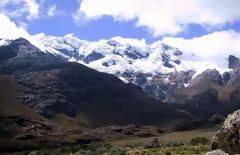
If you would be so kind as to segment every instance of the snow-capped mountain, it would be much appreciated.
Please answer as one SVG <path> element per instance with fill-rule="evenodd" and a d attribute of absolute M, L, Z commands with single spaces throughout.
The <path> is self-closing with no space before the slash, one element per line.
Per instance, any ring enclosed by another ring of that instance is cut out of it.
<path fill-rule="evenodd" d="M 165 44 L 160 41 L 155 42 L 152 44 L 148 45 L 144 40 L 130 39 L 118 37 L 115 37 L 109 40 L 100 40 L 96 42 L 90 42 L 83 40 L 78 39 L 71 34 L 67 35 L 63 37 L 45 36 L 44 34 L 39 34 L 33 37 L 37 40 L 40 41 L 43 46 L 45 51 L 61 56 L 71 61 L 75 61 L 81 63 L 98 70 L 104 72 L 115 74 L 119 72 L 125 72 L 126 70 L 130 72 L 153 73 L 169 73 L 175 71 L 175 70 L 180 71 L 193 70 L 201 72 L 208 68 L 217 68 L 216 65 L 206 61 L 204 63 L 196 61 L 197 56 L 193 54 L 184 53 L 176 48 L 169 46 Z"/>
<path fill-rule="evenodd" d="M 219 71 L 223 72 L 224 70 L 219 68 L 216 64 L 206 61 L 196 61 L 198 60 L 196 55 L 189 53 L 185 53 L 176 48 L 167 45 L 160 41 L 155 42 L 151 44 L 147 44 L 144 40 L 130 39 L 118 37 L 115 37 L 109 40 L 101 40 L 94 42 L 85 41 L 78 38 L 71 34 L 61 37 L 47 36 L 43 34 L 39 34 L 32 37 L 33 41 L 31 42 L 37 42 L 35 46 L 37 46 L 42 50 L 64 58 L 67 60 L 77 62 L 99 71 L 115 75 L 125 82 L 133 83 L 143 88 L 146 94 L 152 97 L 162 100 L 166 100 L 178 88 L 186 86 L 192 78 L 207 69 L 217 68 Z M 0 44 L 5 45 L 9 42 L 1 39 Z"/>

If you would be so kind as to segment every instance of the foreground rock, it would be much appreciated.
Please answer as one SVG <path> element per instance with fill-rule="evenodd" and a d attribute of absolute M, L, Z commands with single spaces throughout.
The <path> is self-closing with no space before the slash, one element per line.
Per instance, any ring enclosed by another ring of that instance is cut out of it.
<path fill-rule="evenodd" d="M 230 154 L 223 152 L 225 151 L 219 150 L 213 150 L 215 151 L 208 152 L 204 155 L 228 155 Z"/>
<path fill-rule="evenodd" d="M 240 123 L 240 110 L 238 110 L 233 113 L 229 115 L 228 116 L 224 123 L 224 124 L 222 127 L 216 134 L 213 138 L 212 147 L 212 149 L 221 149 L 227 152 L 232 154 L 235 153 L 239 153 L 240 151 L 240 146 L 239 142 L 240 138 L 239 139 Z"/>

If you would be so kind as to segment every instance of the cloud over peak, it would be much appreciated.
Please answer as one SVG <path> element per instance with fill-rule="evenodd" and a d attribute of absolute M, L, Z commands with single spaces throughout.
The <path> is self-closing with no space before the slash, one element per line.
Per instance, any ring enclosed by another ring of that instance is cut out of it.
<path fill-rule="evenodd" d="M 240 0 L 191 0 L 155 0 L 122 0 L 118 1 L 112 0 L 82 0 L 78 11 L 75 16 L 75 20 L 82 20 L 76 17 L 78 15 L 82 17 L 83 15 L 89 20 L 95 20 L 100 18 L 104 16 L 110 16 L 119 21 L 127 21 L 136 20 L 136 27 L 146 27 L 153 36 L 175 35 L 180 32 L 184 31 L 186 26 L 190 24 L 198 24 L 203 26 L 207 28 L 217 27 L 225 25 L 226 23 L 230 23 L 240 19 L 240 10 L 239 8 L 240 4 Z"/>
<path fill-rule="evenodd" d="M 218 62 L 220 67 L 226 67 L 226 62 L 228 61 L 224 61 L 222 60 L 227 59 L 230 54 L 235 55 L 239 57 L 240 55 L 240 33 L 233 30 L 227 30 L 223 31 L 217 31 L 200 37 L 196 37 L 191 39 L 178 38 L 174 37 L 164 37 L 162 41 L 167 44 L 172 46 L 177 47 L 182 51 L 191 53 L 195 55 L 202 61 L 210 60 L 214 62 Z"/>
<path fill-rule="evenodd" d="M 7 39 L 16 39 L 20 37 L 29 38 L 30 36 L 26 30 L 24 28 L 20 27 L 19 27 L 5 15 L 0 13 L 0 22 L 1 20 L 0 29 L 0 38 Z"/>

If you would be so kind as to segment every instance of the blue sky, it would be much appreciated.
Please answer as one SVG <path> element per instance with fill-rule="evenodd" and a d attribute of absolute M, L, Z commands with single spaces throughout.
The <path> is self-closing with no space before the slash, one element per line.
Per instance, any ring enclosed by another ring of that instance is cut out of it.
<path fill-rule="evenodd" d="M 56 4 L 58 10 L 64 12 L 63 15 L 58 15 L 51 17 L 45 18 L 41 18 L 36 20 L 28 21 L 23 19 L 28 25 L 28 32 L 32 34 L 43 33 L 50 35 L 58 36 L 62 36 L 70 33 L 74 33 L 79 38 L 91 41 L 95 41 L 101 39 L 108 39 L 116 36 L 120 36 L 130 38 L 137 38 L 139 39 L 144 38 L 150 42 L 155 41 L 161 37 L 152 37 L 148 32 L 146 28 L 142 27 L 135 27 L 135 20 L 125 22 L 115 21 L 112 17 L 108 16 L 103 17 L 98 20 L 89 21 L 83 24 L 76 24 L 71 16 L 79 7 L 79 3 L 75 0 L 70 0 L 71 2 L 67 0 L 60 1 L 58 0 L 50 0 L 45 3 L 45 8 L 42 12 L 47 12 L 49 7 L 54 4 Z"/>
<path fill-rule="evenodd" d="M 71 33 L 80 38 L 91 41 L 95 41 L 101 39 L 108 39 L 117 36 L 128 38 L 144 39 L 149 43 L 169 37 L 181 38 L 186 39 L 191 39 L 211 34 L 215 32 L 228 31 L 233 31 L 238 33 L 240 30 L 240 2 L 239 0 L 182 0 L 183 1 L 175 0 L 146 0 L 123 0 L 119 1 L 111 0 L 20 0 L 16 1 L 10 0 L 0 0 L 0 13 L 4 14 L 18 26 L 24 27 L 26 31 L 32 35 L 40 33 L 45 33 L 46 35 L 61 36 Z"/>
<path fill-rule="evenodd" d="M 133 40 L 143 42 L 151 43 L 159 40 L 164 43 L 178 48 L 182 51 L 192 53 L 205 59 L 213 59 L 218 61 L 218 56 L 226 58 L 230 52 L 235 55 L 240 55 L 240 0 L 146 0 L 54 0 L 0 0 L 0 38 L 11 39 L 22 37 L 27 39 L 36 46 L 41 48 L 41 43 L 34 34 L 44 33 L 43 37 L 48 36 L 63 36 L 72 33 L 76 37 L 89 41 L 97 41 L 100 39 L 110 39 L 116 36 L 119 38 L 133 38 L 124 40 L 126 41 Z"/>
<path fill-rule="evenodd" d="M 110 17 L 103 17 L 103 18 L 99 20 L 91 21 L 83 25 L 76 25 L 72 19 L 71 18 L 67 18 L 55 17 L 56 18 L 48 19 L 43 19 L 38 21 L 32 22 L 29 25 L 29 32 L 33 34 L 43 32 L 46 34 L 57 36 L 62 36 L 69 33 L 73 33 L 80 38 L 86 40 L 93 41 L 101 39 L 107 39 L 111 38 L 115 36 L 120 36 L 130 38 L 140 38 L 138 39 L 144 38 L 149 41 L 155 40 L 158 38 L 153 38 L 147 31 L 145 28 L 138 28 L 134 27 L 134 21 L 126 22 L 125 23 L 113 21 L 114 20 Z"/>
<path fill-rule="evenodd" d="M 191 0 L 195 3 L 191 4 L 186 0 L 185 1 L 194 7 L 199 5 L 203 5 L 200 11 L 193 13 L 200 14 L 189 18 L 193 18 L 194 19 L 185 21 L 186 16 L 184 14 L 191 14 L 188 12 L 184 12 L 180 7 L 178 11 L 174 12 L 176 10 L 171 11 L 161 12 L 157 10 L 155 12 L 151 10 L 151 1 L 156 2 L 152 0 L 145 4 L 142 2 L 136 5 L 142 6 L 149 5 L 150 11 L 146 9 L 146 12 L 150 12 L 149 17 L 153 19 L 153 20 L 144 19 L 144 16 L 138 8 L 134 8 L 134 4 L 133 2 L 134 17 L 131 17 L 131 13 L 126 10 L 130 8 L 118 8 L 118 4 L 114 5 L 116 1 L 112 0 L 102 0 L 103 3 L 99 4 L 99 0 L 29 0 L 38 5 L 38 12 L 37 17 L 34 17 L 30 11 L 19 11 L 18 16 L 9 14 L 20 7 L 26 7 L 24 4 L 26 0 L 18 0 L 22 3 L 14 3 L 9 0 L 3 0 L 2 3 L 7 3 L 1 7 L 1 1 L 0 3 L 0 11 L 8 15 L 10 19 L 17 23 L 19 25 L 25 25 L 27 30 L 31 34 L 44 33 L 48 35 L 61 36 L 71 33 L 80 38 L 91 41 L 95 41 L 101 39 L 108 39 L 117 36 L 140 39 L 144 38 L 148 42 L 152 42 L 163 38 L 164 37 L 179 37 L 187 39 L 203 36 L 216 31 L 229 30 L 240 31 L 240 20 L 237 18 L 232 18 L 240 13 L 234 13 L 234 7 L 232 11 L 226 11 L 227 17 L 222 20 L 215 19 L 219 17 L 222 18 L 220 14 L 214 14 L 215 8 L 209 7 L 215 17 L 213 18 L 211 13 L 207 15 L 210 18 L 203 21 L 194 20 L 200 17 L 201 13 L 205 11 L 204 9 L 211 5 L 216 5 L 214 4 L 204 4 L 197 2 L 199 0 Z M 109 9 L 109 3 L 113 5 L 110 8 L 116 7 L 115 11 L 101 11 Z M 160 4 L 168 6 L 170 4 L 162 0 L 158 0 Z M 51 15 L 48 15 L 51 7 L 55 6 L 55 8 Z M 168 19 L 161 18 L 165 16 L 169 17 L 169 21 L 169 25 L 165 23 Z M 175 17 L 179 12 L 183 14 L 183 17 Z M 74 19 L 73 15 L 78 16 L 78 20 Z M 160 22 L 155 24 L 154 21 L 159 20 Z M 33 17 L 29 19 L 29 15 L 32 15 Z M 172 29 L 168 29 L 168 27 L 173 27 Z M 222 6 L 227 7 L 224 3 Z M 235 2 L 237 0 L 230 0 Z M 180 6 L 177 3 L 176 6 Z M 171 16 L 172 13 L 175 16 Z M 119 5 L 124 5 L 124 3 Z"/>

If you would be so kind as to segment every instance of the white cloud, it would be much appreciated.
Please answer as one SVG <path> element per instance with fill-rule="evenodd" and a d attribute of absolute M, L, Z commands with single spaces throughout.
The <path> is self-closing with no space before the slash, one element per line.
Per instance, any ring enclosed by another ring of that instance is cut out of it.
<path fill-rule="evenodd" d="M 24 22 L 20 21 L 18 23 L 19 27 L 25 30 L 29 29 L 28 28 L 28 24 Z"/>
<path fill-rule="evenodd" d="M 19 27 L 13 22 L 5 15 L 4 14 L 0 14 L 0 38 L 9 39 L 16 39 L 20 37 L 29 38 L 30 36 L 26 30 L 24 28 L 20 27 Z"/>
<path fill-rule="evenodd" d="M 42 50 L 44 50 L 44 48 L 39 41 L 32 36 L 26 31 L 24 26 L 20 25 L 21 26 L 18 26 L 5 15 L 1 13 L 0 14 L 0 38 L 5 39 L 9 39 L 11 40 L 16 39 L 21 37 L 26 39 L 32 43 L 34 45 Z M 22 24 L 24 25 L 23 22 Z"/>
<path fill-rule="evenodd" d="M 82 11 L 78 10 L 77 12 L 72 14 L 72 18 L 74 19 L 76 25 L 83 25 L 89 22 L 90 18 L 89 20 Z"/>
<path fill-rule="evenodd" d="M 224 24 L 233 22 L 240 19 L 240 0 L 117 0 L 82 0 L 79 10 L 75 14 L 74 18 L 77 22 L 83 18 L 79 18 L 84 14 L 86 18 L 93 20 L 100 18 L 104 16 L 112 16 L 116 20 L 122 21 L 126 21 L 137 20 L 136 26 L 142 26 L 147 27 L 150 32 L 155 36 L 164 35 L 174 35 L 184 30 L 187 25 L 192 24 L 201 24 L 207 28 L 212 27 L 218 27 L 224 25 Z M 78 14 L 80 17 L 76 18 Z"/>
<path fill-rule="evenodd" d="M 232 30 L 227 30 L 229 31 L 222 31 L 216 32 L 199 37 L 194 38 L 190 39 L 177 38 L 173 37 L 167 37 L 163 38 L 163 42 L 172 46 L 177 47 L 181 50 L 185 52 L 191 53 L 197 56 L 198 61 L 211 61 L 215 63 L 220 67 L 226 67 L 226 62 L 228 61 L 224 61 L 222 60 L 227 59 L 229 54 L 234 54 L 232 55 L 240 56 L 240 33 Z"/>
<path fill-rule="evenodd" d="M 29 20 L 31 20 L 39 17 L 39 11 L 40 7 L 36 0 L 1 0 L 0 3 L 0 13 L 3 13 L 9 16 L 10 17 L 20 17 L 24 16 L 25 17 Z"/>
<path fill-rule="evenodd" d="M 48 12 L 48 16 L 55 16 L 57 11 L 57 7 L 56 4 L 53 4 L 53 5 L 49 7 Z"/>
<path fill-rule="evenodd" d="M 30 19 L 39 17 L 39 4 L 35 1 L 37 0 L 25 0 L 27 6 L 29 11 L 29 14 L 27 18 Z"/>

